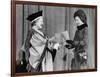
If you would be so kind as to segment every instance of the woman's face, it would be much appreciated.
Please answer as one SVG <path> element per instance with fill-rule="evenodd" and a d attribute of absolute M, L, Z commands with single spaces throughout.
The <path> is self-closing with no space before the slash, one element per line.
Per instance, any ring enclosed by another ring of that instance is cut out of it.
<path fill-rule="evenodd" d="M 36 25 L 38 29 L 42 29 L 43 23 L 43 17 L 41 17 L 36 21 Z"/>
<path fill-rule="evenodd" d="M 75 17 L 75 22 L 77 26 L 79 26 L 83 24 L 84 24 L 78 16 Z"/>

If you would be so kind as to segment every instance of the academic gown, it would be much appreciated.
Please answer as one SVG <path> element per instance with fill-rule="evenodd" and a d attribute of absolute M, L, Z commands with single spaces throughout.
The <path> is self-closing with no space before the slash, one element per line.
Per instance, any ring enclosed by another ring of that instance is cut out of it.
<path fill-rule="evenodd" d="M 28 68 L 27 66 L 28 71 L 34 71 L 34 70 L 36 67 L 43 52 L 45 46 L 46 40 L 46 36 L 45 35 L 40 33 L 33 29 L 31 29 L 28 33 L 25 43 L 26 57 L 28 59 L 29 63 Z M 52 55 L 47 49 L 47 51 L 44 58 L 43 59 L 43 60 L 40 67 L 40 71 L 53 71 L 53 66 Z"/>

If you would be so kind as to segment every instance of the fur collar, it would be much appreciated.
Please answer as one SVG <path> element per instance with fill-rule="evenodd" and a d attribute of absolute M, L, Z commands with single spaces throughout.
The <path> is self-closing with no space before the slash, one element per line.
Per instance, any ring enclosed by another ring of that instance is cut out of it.
<path fill-rule="evenodd" d="M 77 27 L 78 30 L 82 30 L 84 28 L 89 26 L 87 24 L 83 24 Z"/>

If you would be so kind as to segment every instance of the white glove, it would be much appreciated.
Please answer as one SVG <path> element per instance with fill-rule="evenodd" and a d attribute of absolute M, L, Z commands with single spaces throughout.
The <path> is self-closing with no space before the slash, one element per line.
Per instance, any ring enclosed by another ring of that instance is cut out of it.
<path fill-rule="evenodd" d="M 58 50 L 58 49 L 60 45 L 59 43 L 55 43 L 53 47 L 54 49 Z"/>

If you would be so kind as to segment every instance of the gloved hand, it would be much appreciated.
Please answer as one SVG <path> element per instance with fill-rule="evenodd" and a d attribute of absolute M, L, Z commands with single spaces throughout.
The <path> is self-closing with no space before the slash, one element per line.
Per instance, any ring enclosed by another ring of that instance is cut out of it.
<path fill-rule="evenodd" d="M 73 44 L 73 41 L 71 40 L 67 40 L 65 41 L 69 44 Z"/>
<path fill-rule="evenodd" d="M 71 44 L 69 44 L 64 46 L 67 48 L 70 49 L 72 48 Z"/>
<path fill-rule="evenodd" d="M 64 46 L 69 49 L 75 48 L 74 47 L 74 42 L 71 40 L 66 40 L 66 43 L 68 43 Z"/>

